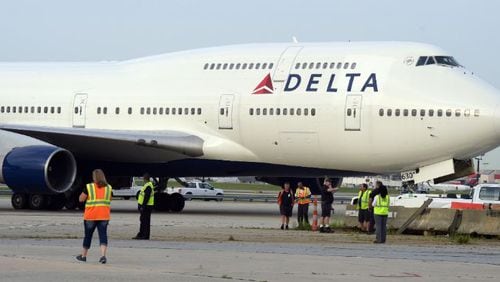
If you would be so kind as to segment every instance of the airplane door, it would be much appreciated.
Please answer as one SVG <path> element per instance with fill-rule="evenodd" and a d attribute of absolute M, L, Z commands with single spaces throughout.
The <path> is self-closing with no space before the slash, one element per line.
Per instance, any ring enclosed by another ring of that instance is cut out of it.
<path fill-rule="evenodd" d="M 86 119 L 86 114 L 87 94 L 76 94 L 74 99 L 73 116 L 73 127 L 79 128 L 83 128 L 85 127 Z"/>
<path fill-rule="evenodd" d="M 299 46 L 295 46 L 293 47 L 288 47 L 282 54 L 279 61 L 273 77 L 273 82 L 277 83 L 282 82 L 280 83 L 284 83 L 289 73 L 294 62 L 296 57 L 303 47 Z"/>
<path fill-rule="evenodd" d="M 345 131 L 361 131 L 361 119 L 362 99 L 362 95 L 349 95 L 346 97 L 345 114 Z"/>
<path fill-rule="evenodd" d="M 219 129 L 233 129 L 233 107 L 234 95 L 228 94 L 230 95 L 221 95 L 220 99 L 219 108 Z"/>

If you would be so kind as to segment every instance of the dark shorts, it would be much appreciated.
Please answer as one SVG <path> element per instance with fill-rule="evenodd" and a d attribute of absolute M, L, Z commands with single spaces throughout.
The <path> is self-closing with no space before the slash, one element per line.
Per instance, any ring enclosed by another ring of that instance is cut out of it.
<path fill-rule="evenodd" d="M 331 217 L 332 209 L 332 203 L 330 202 L 326 202 L 321 204 L 321 211 L 322 209 L 321 217 Z"/>
<path fill-rule="evenodd" d="M 367 209 L 363 210 L 359 210 L 358 215 L 358 222 L 362 223 L 365 222 L 369 222 L 371 217 L 370 213 L 371 212 Z"/>
<path fill-rule="evenodd" d="M 280 214 L 283 216 L 291 217 L 292 215 L 293 206 L 289 205 L 285 206 L 284 205 L 280 205 Z"/>

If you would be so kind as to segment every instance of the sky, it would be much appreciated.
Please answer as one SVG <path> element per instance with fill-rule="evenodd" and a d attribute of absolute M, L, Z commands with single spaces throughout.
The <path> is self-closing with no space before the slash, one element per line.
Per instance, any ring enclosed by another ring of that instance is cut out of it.
<path fill-rule="evenodd" d="M 458 61 L 500 90 L 500 69 L 495 65 L 500 62 L 500 15 L 500 1 L 479 0 L 473 1 L 457 0 L 453 1 L 349 0 L 342 1 L 256 0 L 248 1 L 226 0 L 84 0 L 19 0 L 13 1 L 1 0 L 0 5 L 0 61 L 88 61 L 121 60 L 181 50 L 230 44 L 269 42 L 290 42 L 294 36 L 301 42 L 318 41 L 414 41 L 435 44 L 453 54 Z M 480 165 L 485 168 L 500 168 L 500 148 L 484 156 Z"/>

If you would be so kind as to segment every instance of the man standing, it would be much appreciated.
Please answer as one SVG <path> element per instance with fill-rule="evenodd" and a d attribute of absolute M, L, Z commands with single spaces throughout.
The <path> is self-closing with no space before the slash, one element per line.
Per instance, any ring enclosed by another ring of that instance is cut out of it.
<path fill-rule="evenodd" d="M 368 184 L 364 183 L 360 185 L 360 190 L 358 194 L 358 215 L 359 227 L 361 231 L 368 232 L 370 228 L 370 224 L 371 216 L 369 209 L 369 205 L 371 190 L 368 190 Z"/>
<path fill-rule="evenodd" d="M 333 200 L 334 202 L 334 193 L 339 189 L 333 187 L 331 180 L 327 178 L 324 182 L 321 192 L 321 208 L 322 210 L 320 227 L 319 232 L 324 233 L 329 233 L 333 232 L 329 225 L 331 215 Z"/>
<path fill-rule="evenodd" d="M 308 217 L 308 209 L 309 203 L 312 201 L 310 200 L 311 194 L 310 190 L 308 187 L 304 186 L 302 182 L 298 182 L 295 196 L 297 200 L 298 206 L 298 222 L 299 228 L 303 226 L 304 222 L 305 223 L 309 224 Z"/>
<path fill-rule="evenodd" d="M 372 190 L 369 196 L 369 219 L 369 224 L 368 233 L 373 233 L 375 230 L 375 221 L 373 212 L 374 208 L 373 202 L 375 197 L 375 196 L 379 194 L 382 187 L 385 187 L 381 181 L 376 181 L 375 185 L 375 189 Z"/>
<path fill-rule="evenodd" d="M 284 230 L 284 229 L 288 230 L 289 228 L 289 220 L 292 215 L 292 213 L 294 202 L 294 197 L 293 193 L 290 189 L 290 184 L 289 182 L 285 182 L 283 188 L 283 190 L 279 192 L 278 199 L 278 203 L 280 208 L 281 220 L 281 229 Z"/>
<path fill-rule="evenodd" d="M 140 212 L 140 232 L 132 239 L 145 240 L 149 240 L 150 236 L 150 225 L 151 215 L 154 205 L 154 185 L 150 178 L 150 175 L 146 172 L 143 177 L 144 185 L 140 191 L 138 199 L 138 208 Z"/>

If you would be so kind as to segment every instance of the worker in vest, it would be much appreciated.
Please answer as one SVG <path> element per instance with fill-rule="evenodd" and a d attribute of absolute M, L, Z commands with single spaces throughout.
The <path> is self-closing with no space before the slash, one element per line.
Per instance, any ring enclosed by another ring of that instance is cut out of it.
<path fill-rule="evenodd" d="M 88 183 L 79 198 L 79 202 L 85 202 L 84 223 L 85 236 L 83 242 L 83 249 L 81 254 L 76 257 L 77 260 L 84 262 L 86 261 L 88 251 L 90 247 L 93 234 L 96 228 L 97 228 L 99 236 L 101 256 L 99 260 L 100 263 L 105 264 L 107 261 L 106 255 L 108 242 L 107 233 L 107 228 L 110 218 L 110 208 L 112 192 L 112 187 L 107 183 L 104 171 L 97 169 L 92 172 L 93 183 Z"/>
<path fill-rule="evenodd" d="M 387 220 L 389 212 L 390 198 L 386 186 L 380 186 L 379 194 L 374 197 L 373 204 L 373 208 L 375 221 L 376 231 L 375 229 L 376 235 L 376 239 L 374 243 L 386 243 L 387 224 Z"/>
<path fill-rule="evenodd" d="M 298 224 L 300 229 L 305 223 L 309 224 L 308 217 L 308 208 L 311 201 L 310 199 L 311 195 L 310 189 L 308 187 L 304 186 L 302 182 L 298 182 L 298 186 L 296 190 L 295 196 L 298 206 Z"/>
<path fill-rule="evenodd" d="M 360 187 L 360 191 L 358 193 L 358 204 L 357 202 L 358 216 L 359 228 L 361 231 L 368 232 L 369 230 L 370 225 L 371 213 L 369 209 L 369 201 L 371 192 L 372 191 L 368 189 L 368 185 L 366 183 L 362 183 Z"/>
<path fill-rule="evenodd" d="M 150 236 L 150 227 L 151 215 L 154 205 L 154 185 L 150 178 L 150 176 L 147 172 L 143 177 L 144 184 L 142 188 L 139 193 L 138 202 L 138 207 L 140 214 L 140 232 L 132 239 L 145 240 L 149 240 Z"/>

